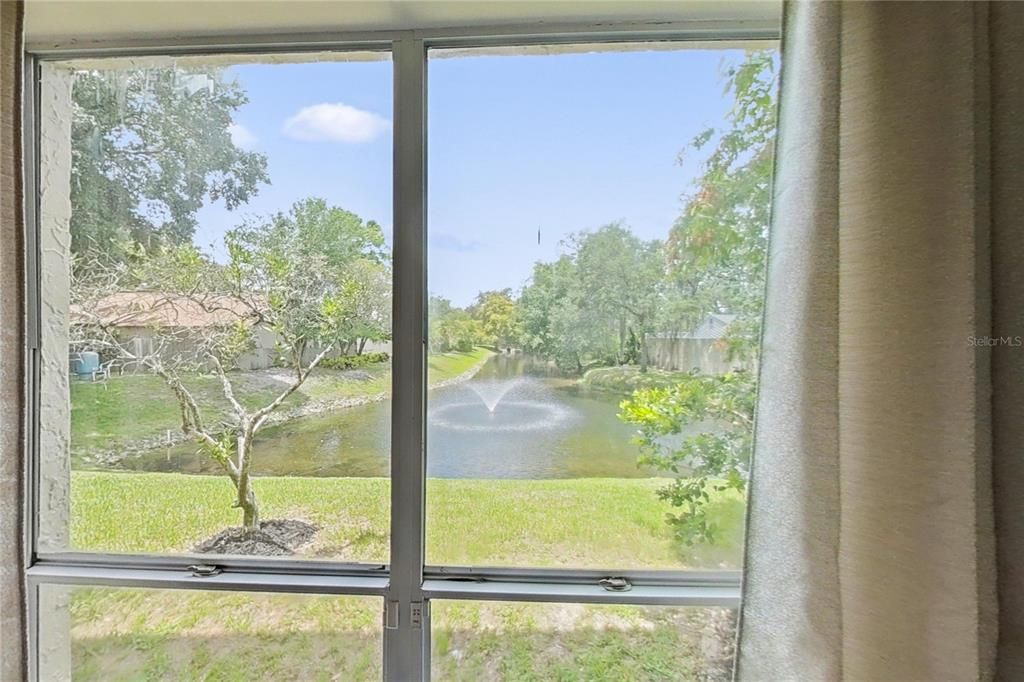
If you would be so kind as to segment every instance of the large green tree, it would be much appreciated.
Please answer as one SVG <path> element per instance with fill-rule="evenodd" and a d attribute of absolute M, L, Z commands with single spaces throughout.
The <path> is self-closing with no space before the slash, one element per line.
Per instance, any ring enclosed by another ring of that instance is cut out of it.
<path fill-rule="evenodd" d="M 578 344 L 568 343 L 564 335 L 557 333 L 557 319 L 566 306 L 574 307 L 578 296 L 576 290 L 576 265 L 567 254 L 552 263 L 536 262 L 528 286 L 524 287 L 519 299 L 521 333 L 524 350 L 536 356 L 547 358 L 557 358 L 564 348 L 571 347 L 574 351 Z M 578 364 L 579 356 L 570 350 L 573 366 Z"/>
<path fill-rule="evenodd" d="M 639 361 L 641 372 L 647 369 L 646 335 L 653 331 L 656 313 L 663 298 L 662 285 L 664 269 L 661 243 L 655 240 L 647 241 L 641 240 L 622 224 L 613 223 L 591 233 L 584 233 L 575 237 L 575 259 L 578 270 L 581 305 L 586 313 L 604 321 L 610 328 L 609 336 L 615 340 L 615 360 L 617 364 Z"/>
<path fill-rule="evenodd" d="M 594 231 L 575 234 L 566 241 L 566 253 L 553 263 L 536 263 L 530 280 L 518 299 L 524 347 L 532 353 L 555 360 L 566 371 L 582 371 L 586 365 L 640 363 L 642 371 L 646 369 L 645 336 L 653 330 L 665 297 L 664 257 L 661 243 L 655 240 L 647 241 L 637 238 L 624 224 L 612 223 Z"/>
<path fill-rule="evenodd" d="M 247 202 L 262 183 L 268 182 L 265 155 L 240 148 L 232 139 L 233 116 L 247 101 L 246 93 L 236 81 L 226 78 L 222 69 L 177 67 L 156 67 L 118 70 L 82 70 L 76 73 L 73 88 L 71 215 L 72 251 L 106 254 L 108 259 L 120 259 L 120 252 L 133 243 L 151 250 L 167 245 L 189 243 L 195 230 L 197 213 L 206 200 L 221 201 L 231 210 Z"/>
<path fill-rule="evenodd" d="M 510 288 L 505 290 L 480 292 L 470 311 L 473 318 L 478 321 L 488 343 L 500 349 L 519 344 L 519 312 Z"/>

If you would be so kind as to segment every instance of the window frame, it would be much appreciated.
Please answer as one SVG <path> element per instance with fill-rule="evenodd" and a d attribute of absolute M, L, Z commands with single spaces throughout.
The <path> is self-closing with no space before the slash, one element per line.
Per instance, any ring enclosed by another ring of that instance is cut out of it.
<path fill-rule="evenodd" d="M 61 584 L 377 596 L 383 600 L 384 678 L 388 680 L 427 680 L 430 676 L 430 599 L 739 607 L 741 592 L 740 571 L 618 571 L 442 566 L 425 564 L 426 407 L 427 111 L 428 54 L 430 49 L 664 41 L 746 46 L 780 39 L 780 21 L 731 20 L 703 22 L 531 25 L 293 35 L 187 37 L 174 40 L 129 40 L 26 46 L 23 118 L 27 318 L 24 357 L 27 383 L 26 408 L 24 563 L 28 605 L 29 679 L 37 679 L 40 632 L 39 585 Z M 216 561 L 220 575 L 198 578 L 187 568 L 202 557 L 133 555 L 78 552 L 38 553 L 40 328 L 42 307 L 40 277 L 40 86 L 44 62 L 103 57 L 263 55 L 366 51 L 390 51 L 393 68 L 393 320 L 390 563 L 383 565 L 238 557 Z M 597 581 L 612 576 L 628 579 L 632 590 L 608 592 Z"/>

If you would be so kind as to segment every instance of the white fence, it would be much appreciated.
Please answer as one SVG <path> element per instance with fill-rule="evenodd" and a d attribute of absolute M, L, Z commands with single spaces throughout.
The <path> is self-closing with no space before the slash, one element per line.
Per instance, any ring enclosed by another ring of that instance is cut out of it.
<path fill-rule="evenodd" d="M 660 369 L 678 371 L 696 371 L 701 374 L 722 374 L 735 369 L 753 369 L 753 362 L 728 358 L 728 346 L 724 339 L 708 339 L 681 337 L 649 336 L 646 340 L 648 364 Z"/>

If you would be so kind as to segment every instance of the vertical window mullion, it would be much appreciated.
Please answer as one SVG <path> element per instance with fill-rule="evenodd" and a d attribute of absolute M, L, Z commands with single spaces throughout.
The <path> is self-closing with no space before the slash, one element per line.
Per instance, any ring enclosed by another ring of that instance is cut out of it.
<path fill-rule="evenodd" d="M 426 53 L 424 42 L 409 35 L 393 42 L 394 86 L 394 165 L 393 312 L 391 504 L 391 561 L 390 584 L 385 608 L 384 677 L 388 680 L 425 680 L 429 670 L 429 617 L 422 598 L 424 535 L 426 361 Z"/>

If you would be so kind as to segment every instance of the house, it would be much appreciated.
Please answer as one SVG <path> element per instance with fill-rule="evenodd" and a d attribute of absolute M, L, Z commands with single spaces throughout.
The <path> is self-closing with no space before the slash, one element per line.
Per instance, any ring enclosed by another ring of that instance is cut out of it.
<path fill-rule="evenodd" d="M 70 315 L 72 325 L 98 323 L 110 328 L 115 328 L 119 339 L 134 356 L 142 358 L 158 353 L 166 357 L 188 354 L 201 355 L 199 346 L 206 335 L 203 330 L 225 329 L 238 324 L 256 325 L 254 337 L 255 347 L 237 358 L 237 367 L 248 370 L 266 368 L 274 365 L 276 336 L 270 329 L 257 325 L 258 314 L 242 300 L 227 295 L 208 295 L 200 298 L 171 293 L 148 291 L 127 291 L 110 294 L 90 303 L 87 310 L 83 305 L 72 305 Z M 124 363 L 122 369 L 134 369 L 133 363 Z"/>
<path fill-rule="evenodd" d="M 695 371 L 704 374 L 720 374 L 739 368 L 751 368 L 751 362 L 730 358 L 728 345 L 725 339 L 729 326 L 736 320 L 736 315 L 724 313 L 710 313 L 690 332 L 665 332 L 649 334 L 646 339 L 647 358 L 650 365 L 664 370 Z"/>
<path fill-rule="evenodd" d="M 88 312 L 83 305 L 72 305 L 70 312 L 71 324 L 84 325 L 94 321 L 117 329 L 118 337 L 135 357 L 144 357 L 159 352 L 167 357 L 189 354 L 199 356 L 202 352 L 199 346 L 210 334 L 205 330 L 225 329 L 238 324 L 255 325 L 253 347 L 238 357 L 234 365 L 241 370 L 265 369 L 278 364 L 277 333 L 258 323 L 258 312 L 246 301 L 226 295 L 187 296 L 173 293 L 149 291 L 125 291 L 107 295 L 88 305 Z M 391 341 L 369 341 L 362 346 L 363 352 L 391 352 Z M 312 346 L 306 349 L 303 362 L 311 362 L 318 352 L 318 347 Z M 333 358 L 345 354 L 342 348 L 327 355 Z M 135 370 L 131 363 L 125 363 L 119 369 Z"/>

